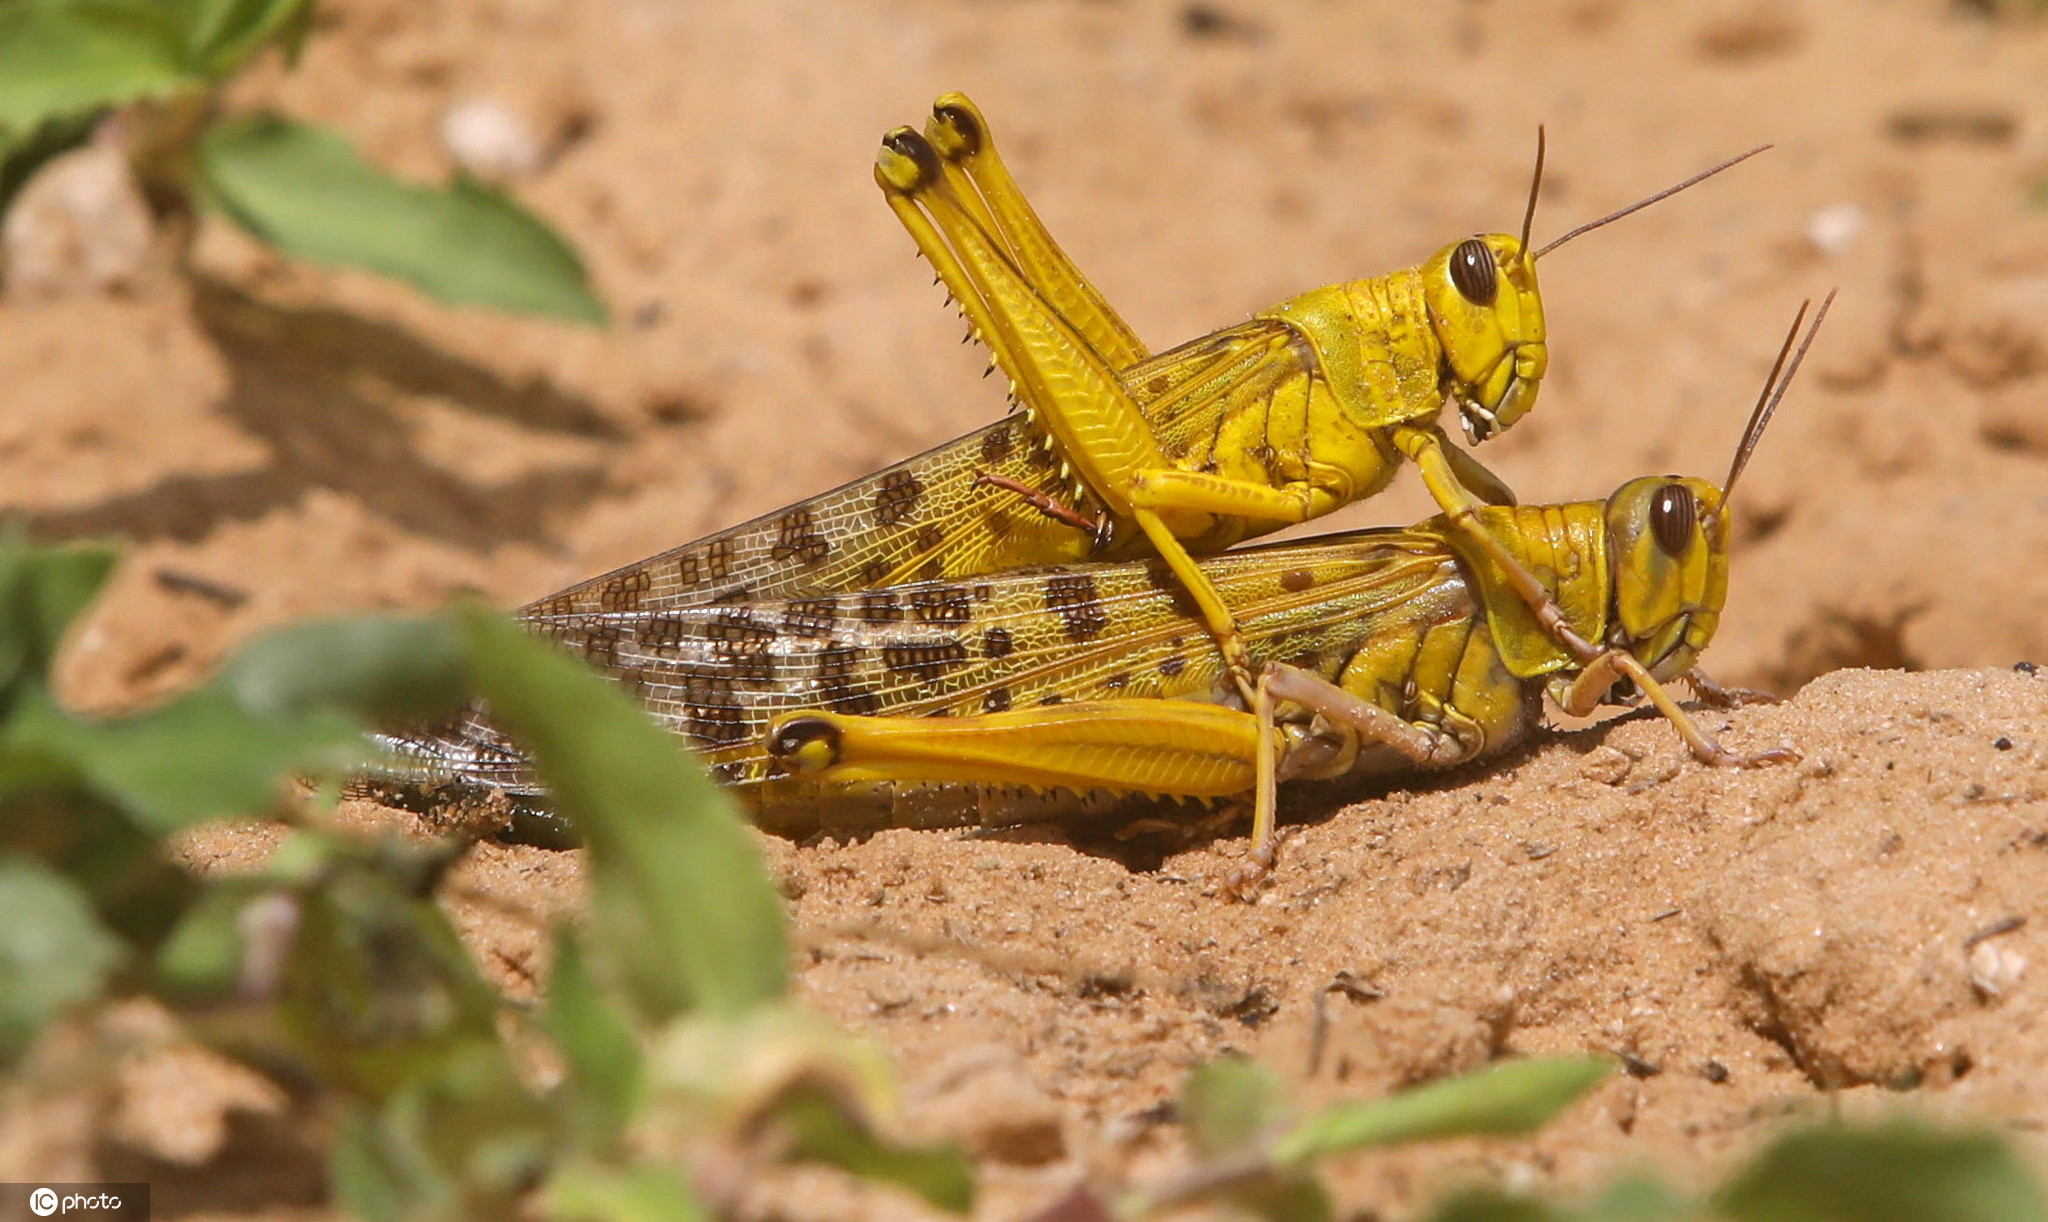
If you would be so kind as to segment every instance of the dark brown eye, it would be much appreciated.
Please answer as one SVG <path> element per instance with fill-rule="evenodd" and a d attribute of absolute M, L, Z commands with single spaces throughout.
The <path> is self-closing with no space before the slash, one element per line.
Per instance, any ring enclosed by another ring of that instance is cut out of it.
<path fill-rule="evenodd" d="M 1682 484 L 1666 484 L 1656 492 L 1652 502 L 1650 514 L 1653 533 L 1661 549 L 1673 557 L 1683 555 L 1692 542 L 1697 522 L 1697 502 L 1692 492 Z"/>
<path fill-rule="evenodd" d="M 1460 293 L 1475 305 L 1489 306 L 1493 304 L 1497 295 L 1497 269 L 1492 251 L 1482 239 L 1469 238 L 1459 244 L 1452 254 L 1449 270 L 1451 279 Z"/>

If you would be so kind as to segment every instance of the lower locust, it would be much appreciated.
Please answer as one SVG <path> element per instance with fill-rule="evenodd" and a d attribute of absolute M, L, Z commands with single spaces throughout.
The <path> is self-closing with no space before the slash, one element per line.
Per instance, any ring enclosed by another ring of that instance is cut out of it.
<path fill-rule="evenodd" d="M 1716 633 L 1727 590 L 1732 492 L 1832 301 L 1831 294 L 1800 339 L 1805 307 L 1788 333 L 1721 484 L 1676 475 L 1633 478 L 1603 501 L 1478 509 L 1500 551 L 1474 547 L 1471 532 L 1440 515 L 1408 528 L 1364 530 L 1204 557 L 1202 571 L 1235 609 L 1258 676 L 1253 700 L 1244 701 L 1184 587 L 1161 560 L 1057 566 L 819 596 L 615 614 L 606 624 L 612 675 L 694 748 L 772 831 L 837 826 L 976 824 L 1023 821 L 1120 794 L 1253 799 L 1253 843 L 1241 886 L 1273 865 L 1278 784 L 1443 769 L 1505 753 L 1541 725 L 1544 696 L 1572 715 L 1643 699 L 1663 713 L 1698 760 L 1717 766 L 1751 766 L 1793 758 L 1785 749 L 1743 755 L 1716 742 L 1667 687 L 1683 679 L 1709 704 L 1740 701 L 1701 674 L 1696 662 Z M 486 720 L 475 715 L 451 727 L 385 738 L 413 778 L 530 801 L 541 797 L 528 759 Z"/>

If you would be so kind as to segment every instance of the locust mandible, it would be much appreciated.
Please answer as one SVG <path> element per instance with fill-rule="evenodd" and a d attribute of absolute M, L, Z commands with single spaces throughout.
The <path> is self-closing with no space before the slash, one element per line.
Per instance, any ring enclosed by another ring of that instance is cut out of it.
<path fill-rule="evenodd" d="M 1512 493 L 1463 450 L 1448 443 L 1435 421 L 1449 397 L 1474 443 L 1510 426 L 1533 406 L 1548 357 L 1535 261 L 1570 240 L 1694 184 L 1762 150 L 1751 151 L 1531 250 L 1528 237 L 1542 178 L 1542 139 L 1520 235 L 1488 234 L 1458 240 L 1415 267 L 1311 291 L 1237 324 L 1154 356 L 1057 246 L 1003 164 L 983 115 L 961 94 L 939 98 L 924 133 L 901 127 L 885 137 L 875 172 L 886 198 L 1011 383 L 1023 413 L 820 495 L 579 584 L 525 607 L 527 624 L 614 668 L 617 617 L 718 601 L 829 594 L 1052 563 L 1159 555 L 1186 586 L 1249 699 L 1251 670 L 1227 602 L 1192 559 L 1381 491 L 1405 456 L 1414 460 L 1437 503 L 1472 532 L 1474 499 L 1512 505 Z"/>

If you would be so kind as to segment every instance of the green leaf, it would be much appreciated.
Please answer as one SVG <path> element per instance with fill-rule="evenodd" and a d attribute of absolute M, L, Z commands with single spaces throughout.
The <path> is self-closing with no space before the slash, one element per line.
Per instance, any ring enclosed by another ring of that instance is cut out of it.
<path fill-rule="evenodd" d="M 401 183 L 368 165 L 336 134 L 269 114 L 228 119 L 208 130 L 198 144 L 199 171 L 215 202 L 248 231 L 288 252 L 323 263 L 360 266 L 403 279 L 438 298 L 603 325 L 606 316 L 574 251 L 550 229 L 503 193 L 460 178 L 440 191 Z"/>
<path fill-rule="evenodd" d="M 975 1190 L 972 1166 L 962 1149 L 951 1144 L 925 1147 L 890 1144 L 877 1138 L 836 1105 L 814 1093 L 792 1095 L 779 1110 L 795 1135 L 791 1158 L 827 1163 L 866 1179 L 903 1187 L 943 1210 L 965 1214 L 973 1209 Z"/>
<path fill-rule="evenodd" d="M 451 621 L 372 617 L 309 623 L 257 640 L 207 685 L 146 713 L 105 721 L 77 717 L 58 706 L 39 682 L 20 692 L 11 722 L 0 728 L 0 746 L 39 750 L 71 765 L 95 791 L 120 804 L 155 832 L 168 832 L 199 820 L 257 812 L 273 802 L 285 777 L 298 771 L 334 771 L 361 766 L 372 754 L 362 731 L 371 722 L 429 717 L 452 711 L 464 694 L 466 646 Z M 91 568 L 92 556 L 44 553 L 34 559 L 42 569 L 43 622 L 60 624 L 81 601 L 102 569 Z"/>
<path fill-rule="evenodd" d="M 0 13 L 0 127 L 23 133 L 52 118 L 197 86 L 202 82 L 186 71 L 179 34 L 164 6 L 133 3 L 20 4 Z"/>
<path fill-rule="evenodd" d="M 573 1164 L 564 1167 L 551 1178 L 544 1192 L 544 1215 L 556 1222 L 709 1222 L 711 1215 L 701 1205 L 685 1179 L 674 1168 L 645 1166 L 622 1169 Z"/>
<path fill-rule="evenodd" d="M 2048 1214 L 2040 1186 L 2005 1141 L 1983 1133 L 1942 1133 L 1908 1121 L 1873 1128 L 1820 1127 L 1792 1134 L 1774 1143 L 1719 1193 L 1715 1201 L 1718 1213 L 1741 1222 L 1877 1222 L 1905 1218 L 1938 1218 L 1948 1222 L 2041 1222 Z"/>
<path fill-rule="evenodd" d="M 94 790 L 124 807 L 146 827 L 160 835 L 205 819 L 246 815 L 269 807 L 288 774 L 300 768 L 349 766 L 369 756 L 357 718 L 327 709 L 300 718 L 262 717 L 245 710 L 218 681 L 149 713 L 100 723 L 74 717 L 39 689 L 24 694 L 6 731 L 14 746 L 38 748 L 70 762 Z"/>
<path fill-rule="evenodd" d="M 75 883 L 33 859 L 11 856 L 0 858 L 0 1060 L 11 1060 L 31 1044 L 46 1023 L 68 1009 L 98 996 L 106 981 L 124 957 L 123 946 L 99 922 L 86 896 Z"/>
<path fill-rule="evenodd" d="M 48 672 L 67 629 L 100 592 L 117 558 L 113 550 L 95 546 L 29 547 L 16 528 L 0 528 L 0 693 L 4 693 L 24 668 L 38 675 Z"/>
<path fill-rule="evenodd" d="M 1643 1173 L 1633 1173 L 1620 1176 L 1584 1213 L 1595 1222 L 1675 1222 L 1696 1217 L 1697 1212 L 1688 1201 L 1660 1179 Z"/>
<path fill-rule="evenodd" d="M 499 720 L 531 750 L 557 810 L 575 824 L 585 837 L 592 888 L 592 942 L 609 956 L 641 1016 L 653 1026 L 694 1008 L 721 1015 L 739 1014 L 784 995 L 788 984 L 787 937 L 780 901 L 747 830 L 701 768 L 619 688 L 504 619 L 473 611 L 463 613 L 478 689 Z"/>
<path fill-rule="evenodd" d="M 1568 1216 L 1539 1201 L 1490 1190 L 1459 1192 L 1438 1205 L 1430 1215 L 1431 1222 L 1564 1222 Z"/>
<path fill-rule="evenodd" d="M 247 952 L 244 923 L 249 904 L 256 901 L 258 892 L 242 880 L 231 879 L 216 882 L 186 911 L 171 934 L 156 951 L 154 977 L 165 994 L 179 1000 L 206 1001 L 231 995 L 240 982 Z"/>
<path fill-rule="evenodd" d="M 262 717 L 302 718 L 328 708 L 351 710 L 372 723 L 431 721 L 455 713 L 468 691 L 466 649 L 460 633 L 451 619 L 370 616 L 307 622 L 265 636 L 248 645 L 225 669 L 221 679 L 241 707 Z"/>
<path fill-rule="evenodd" d="M 223 79 L 248 60 L 268 42 L 291 31 L 310 13 L 314 0 L 197 0 L 186 30 L 186 59 L 213 80 Z"/>
<path fill-rule="evenodd" d="M 579 938 L 558 928 L 547 1002 L 546 1027 L 567 1066 L 566 1078 L 559 1089 L 569 1097 L 573 1127 L 582 1149 L 598 1155 L 611 1151 L 636 1111 L 644 1083 L 642 1049 L 626 1018 L 614 1010 L 591 977 Z"/>
<path fill-rule="evenodd" d="M 1280 1120 L 1284 1104 L 1279 1082 L 1275 1074 L 1252 1061 L 1229 1057 L 1200 1066 L 1190 1074 L 1180 1097 L 1180 1114 L 1192 1142 L 1200 1153 L 1213 1157 L 1244 1149 L 1272 1129 Z"/>
<path fill-rule="evenodd" d="M 1278 1163 L 1294 1164 L 1353 1149 L 1477 1134 L 1521 1134 L 1541 1126 L 1604 1079 L 1612 1064 L 1601 1058 L 1576 1057 L 1514 1061 L 1372 1102 L 1336 1105 L 1303 1123 L 1276 1143 L 1274 1155 Z"/>
<path fill-rule="evenodd" d="M 450 1175 L 406 1132 L 396 1131 L 375 1108 L 359 1103 L 346 1108 L 336 1126 L 328 1153 L 330 1186 L 336 1201 L 348 1215 L 371 1222 L 408 1222 L 412 1219 L 460 1216 L 456 1211 L 460 1191 Z"/>
<path fill-rule="evenodd" d="M 1334 1206 L 1324 1185 L 1307 1171 L 1298 1169 L 1270 1185 L 1234 1194 L 1231 1199 L 1241 1209 L 1270 1222 L 1327 1222 L 1335 1216 Z"/>

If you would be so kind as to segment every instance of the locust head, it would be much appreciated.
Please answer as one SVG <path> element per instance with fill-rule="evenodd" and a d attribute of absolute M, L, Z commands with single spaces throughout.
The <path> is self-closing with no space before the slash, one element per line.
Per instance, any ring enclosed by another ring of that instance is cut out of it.
<path fill-rule="evenodd" d="M 1727 592 L 1728 564 L 1728 519 L 1722 490 L 1702 479 L 1664 476 L 1632 479 L 1608 498 L 1604 517 L 1614 600 L 1609 630 L 1614 643 L 1630 650 L 1660 682 L 1686 673 L 1714 635 Z"/>
<path fill-rule="evenodd" d="M 1511 426 L 1533 406 L 1547 363 L 1544 319 L 1533 259 L 1527 257 L 1524 242 L 1504 233 L 1469 237 L 1439 252 L 1423 266 L 1423 289 L 1431 326 L 1443 354 L 1446 392 L 1457 405 L 1468 438 L 1476 444 Z"/>
<path fill-rule="evenodd" d="M 1546 329 L 1535 264 L 1543 256 L 1579 236 L 1610 223 L 1691 186 L 1769 147 L 1756 148 L 1601 218 L 1579 226 L 1541 248 L 1531 250 L 1530 231 L 1542 180 L 1545 144 L 1540 126 L 1535 170 L 1520 235 L 1480 234 L 1446 247 L 1423 266 L 1423 293 L 1431 326 L 1442 353 L 1443 389 L 1457 406 L 1468 439 L 1476 444 L 1510 427 L 1533 407 L 1547 364 Z"/>
<path fill-rule="evenodd" d="M 1610 643 L 1630 651 L 1659 682 L 1688 673 L 1715 633 L 1727 593 L 1731 496 L 1738 480 L 1833 301 L 1832 291 L 1821 305 L 1802 341 L 1799 333 L 1807 311 L 1804 304 L 1790 329 L 1747 425 L 1724 483 L 1719 488 L 1707 480 L 1674 476 L 1642 477 L 1622 485 L 1606 502 L 1605 529 L 1613 601 L 1609 627 Z"/>

